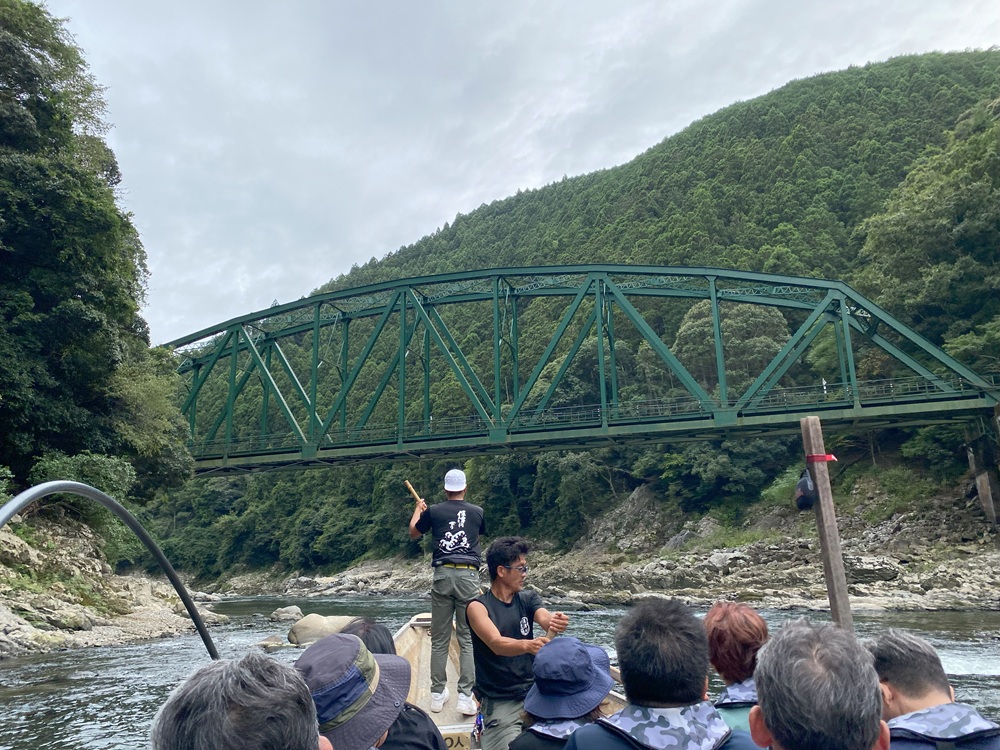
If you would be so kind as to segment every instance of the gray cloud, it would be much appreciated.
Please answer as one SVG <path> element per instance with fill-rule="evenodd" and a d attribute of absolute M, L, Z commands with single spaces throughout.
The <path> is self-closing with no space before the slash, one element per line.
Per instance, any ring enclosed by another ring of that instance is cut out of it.
<path fill-rule="evenodd" d="M 146 310 L 155 343 L 165 341 L 271 304 L 294 300 L 357 264 L 393 251 L 481 204 L 573 175 L 621 164 L 696 120 L 737 100 L 751 99 L 797 78 L 908 53 L 989 47 L 1000 42 L 1000 5 L 976 0 L 849 0 L 839 3 L 803 3 L 796 0 L 619 0 L 523 0 L 505 3 L 387 1 L 367 3 L 305 1 L 285 3 L 180 0 L 157 4 L 103 0 L 47 0 L 48 8 L 67 22 L 106 93 L 113 130 L 109 139 L 124 172 L 124 202 L 142 234 L 152 274 Z"/>

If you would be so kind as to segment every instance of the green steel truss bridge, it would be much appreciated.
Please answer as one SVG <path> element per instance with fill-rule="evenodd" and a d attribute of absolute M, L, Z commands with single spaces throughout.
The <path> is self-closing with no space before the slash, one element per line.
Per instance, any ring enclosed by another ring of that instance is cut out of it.
<path fill-rule="evenodd" d="M 841 282 L 705 268 L 602 265 L 494 269 L 415 278 L 322 294 L 243 316 L 171 342 L 187 389 L 182 401 L 197 473 L 234 473 L 383 460 L 560 448 L 591 448 L 620 442 L 662 442 L 797 433 L 802 416 L 819 415 L 826 429 L 868 429 L 896 425 L 919 425 L 986 417 L 1000 399 L 1000 376 L 984 377 L 968 369 Z M 757 361 L 751 371 L 733 356 L 740 343 L 726 338 L 726 316 L 753 309 L 738 304 L 777 308 L 787 325 L 767 361 Z M 701 302 L 704 356 L 697 362 L 671 350 L 680 320 Z"/>

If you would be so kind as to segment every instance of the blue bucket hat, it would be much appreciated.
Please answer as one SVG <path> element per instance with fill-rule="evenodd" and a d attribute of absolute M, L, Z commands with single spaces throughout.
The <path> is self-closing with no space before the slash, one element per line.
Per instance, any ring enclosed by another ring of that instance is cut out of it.
<path fill-rule="evenodd" d="M 611 690 L 613 683 L 610 673 L 610 660 L 604 649 L 598 646 L 584 643 L 573 637 L 560 637 L 554 639 L 540 649 L 535 658 L 533 666 L 534 682 L 524 700 L 524 710 L 540 719 L 572 719 L 584 716 L 600 706 Z"/>

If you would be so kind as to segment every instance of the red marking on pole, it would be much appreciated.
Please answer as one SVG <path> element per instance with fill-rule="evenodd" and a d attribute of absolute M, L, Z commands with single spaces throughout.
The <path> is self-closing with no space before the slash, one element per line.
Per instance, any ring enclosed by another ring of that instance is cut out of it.
<path fill-rule="evenodd" d="M 838 460 L 834 454 L 807 454 L 806 459 L 807 463 L 830 462 L 835 462 Z"/>

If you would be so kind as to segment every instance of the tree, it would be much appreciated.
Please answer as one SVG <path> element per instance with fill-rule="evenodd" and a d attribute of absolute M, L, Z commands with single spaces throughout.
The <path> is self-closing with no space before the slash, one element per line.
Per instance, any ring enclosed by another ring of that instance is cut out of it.
<path fill-rule="evenodd" d="M 885 210 L 869 218 L 863 225 L 864 241 L 861 258 L 867 265 L 857 275 L 854 282 L 886 309 L 975 368 L 997 367 L 996 347 L 1000 322 L 1000 127 L 1000 99 L 974 108 L 962 116 L 945 150 L 925 156 L 893 194 Z"/>
<path fill-rule="evenodd" d="M 139 314 L 147 277 L 145 252 L 129 215 L 117 205 L 114 189 L 120 179 L 114 156 L 101 137 L 106 130 L 102 94 L 66 29 L 42 7 L 26 0 L 0 0 L 0 464 L 8 465 L 22 483 L 38 457 L 56 452 L 71 456 L 86 450 L 105 455 L 124 454 L 157 478 L 146 486 L 186 475 L 185 450 L 176 408 L 165 401 L 175 384 L 161 356 L 149 353 L 147 326 Z"/>

